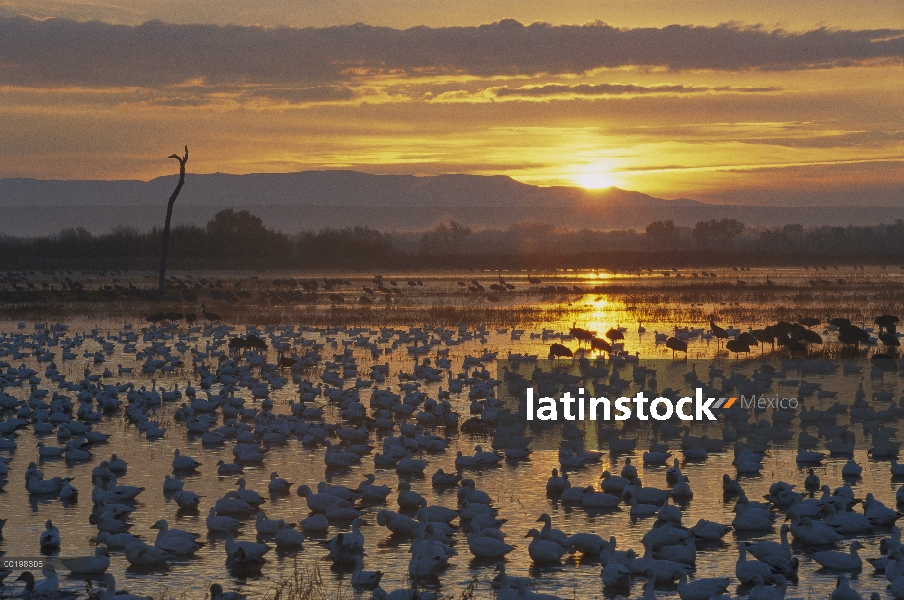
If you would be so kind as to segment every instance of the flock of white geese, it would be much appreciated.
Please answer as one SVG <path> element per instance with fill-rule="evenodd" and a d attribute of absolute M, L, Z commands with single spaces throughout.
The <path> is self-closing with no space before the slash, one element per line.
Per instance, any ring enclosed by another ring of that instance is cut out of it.
<path fill-rule="evenodd" d="M 517 547 L 492 496 L 480 487 L 481 472 L 505 461 L 531 460 L 524 426 L 498 423 L 502 409 L 497 392 L 499 385 L 517 393 L 529 381 L 514 371 L 497 381 L 485 367 L 496 353 L 466 357 L 457 376 L 449 356 L 450 346 L 487 337 L 486 328 L 380 329 L 247 328 L 241 335 L 228 325 L 168 326 L 70 334 L 65 326 L 41 324 L 32 332 L 16 331 L 0 335 L 0 490 L 18 476 L 31 496 L 85 501 L 90 489 L 96 553 L 59 561 L 71 575 L 101 581 L 105 600 L 145 598 L 119 590 L 109 565 L 123 559 L 132 566 L 155 566 L 192 556 L 207 543 L 202 534 L 172 527 L 166 518 L 154 522 L 154 540 L 132 534 L 130 516 L 142 509 L 141 494 L 164 493 L 183 510 L 206 512 L 207 535 L 225 538 L 223 559 L 232 575 L 259 571 L 271 550 L 317 552 L 349 570 L 356 591 L 394 600 L 436 597 L 423 586 L 437 578 L 465 545 L 470 554 L 493 565 L 493 590 L 498 599 L 555 598 L 536 590 L 535 580 L 507 575 L 504 558 Z M 904 550 L 896 520 L 901 515 L 869 494 L 859 500 L 851 485 L 863 468 L 853 460 L 854 422 L 872 438 L 872 459 L 889 459 L 891 480 L 904 476 L 892 425 L 904 415 L 904 403 L 883 395 L 867 401 L 861 386 L 850 408 L 841 404 L 752 422 L 749 411 L 726 410 L 721 437 L 696 437 L 679 421 L 658 422 L 643 465 L 673 465 L 653 471 L 659 483 L 642 482 L 629 457 L 617 474 L 604 470 L 597 485 L 572 487 L 568 471 L 592 468 L 604 455 L 564 444 L 546 486 L 547 495 L 564 506 L 651 522 L 640 549 L 622 548 L 614 535 L 557 530 L 549 513 L 538 514 L 537 527 L 519 533 L 534 565 L 572 564 L 575 558 L 599 561 L 601 582 L 606 595 L 627 593 L 640 582 L 645 600 L 676 591 L 681 600 L 782 600 L 793 586 L 803 556 L 837 576 L 831 600 L 863 599 L 850 580 L 864 569 L 859 536 L 882 535 L 882 555 L 866 559 L 888 582 L 869 597 L 904 599 Z M 120 413 L 150 440 L 179 436 L 173 426 L 200 438 L 205 447 L 230 447 L 234 460 L 215 463 L 174 450 L 171 476 L 139 486 L 120 483 L 130 476 L 129 456 L 102 455 L 107 436 L 94 426 Z M 252 490 L 241 476 L 246 467 L 260 468 L 292 438 L 308 449 L 322 448 L 327 470 L 366 466 L 397 479 L 388 487 L 368 473 L 357 487 L 289 480 L 272 471 L 266 490 Z M 662 437 L 679 436 L 684 459 L 699 460 L 714 452 L 733 452 L 736 475 L 724 474 L 722 492 L 736 514 L 730 524 L 702 519 L 688 527 L 682 506 L 697 493 Z M 831 453 L 851 456 L 834 488 L 822 482 L 812 467 L 802 482 L 774 482 L 763 502 L 746 497 L 743 477 L 759 473 L 772 444 L 793 438 L 792 419 L 818 433 L 799 432 L 798 465 L 815 467 Z M 360 527 L 369 520 L 410 545 L 409 587 L 388 591 L 380 587 L 382 572 L 365 569 L 365 539 Z M 78 579 L 60 578 L 49 560 L 41 573 L 0 571 L 0 596 L 50 600 L 84 595 Z M 765 365 L 750 375 L 711 368 L 705 383 L 694 368 L 685 377 L 686 384 L 710 391 L 757 393 L 790 376 Z M 428 469 L 431 457 L 448 451 L 447 427 L 495 433 L 492 449 L 476 446 L 473 454 L 457 453 L 454 472 Z M 580 358 L 598 393 L 617 393 L 632 385 L 648 386 L 656 375 L 623 356 L 634 380 L 602 379 L 601 364 Z M 264 506 L 270 498 L 295 492 L 309 511 L 297 522 L 268 518 Z M 738 557 L 734 572 L 708 576 L 695 570 L 698 552 L 724 551 L 734 546 Z M 229 489 L 212 501 L 185 487 L 184 475 L 213 468 Z M 455 507 L 431 504 L 409 484 L 410 478 L 427 476 L 434 487 L 455 489 Z M 54 461 L 95 464 L 89 482 L 44 474 L 41 467 Z M 60 551 L 65 534 L 50 519 L 29 552 L 51 556 Z M 190 372 L 193 383 L 164 390 L 130 383 L 133 368 L 147 379 Z M 633 452 L 636 441 L 623 430 L 600 428 L 612 451 Z M 409 372 L 393 373 L 381 358 L 395 350 L 415 356 Z M 88 359 L 83 378 L 73 381 L 58 369 L 58 362 Z M 297 400 L 276 408 L 270 393 L 288 386 L 297 386 Z M 212 600 L 244 598 L 214 582 L 207 591 Z M 729 541 L 728 534 L 766 537 L 778 527 L 780 541 Z M 797 393 L 831 399 L 832 395 L 803 380 Z M 115 352 L 135 355 L 134 367 L 107 364 Z M 164 427 L 157 414 L 169 402 L 177 424 Z M 578 383 L 565 375 L 542 383 L 562 389 Z M 442 383 L 435 399 L 420 389 L 424 384 Z M 34 457 L 18 475 L 9 464 L 23 465 L 22 454 Z M 363 351 L 374 360 L 366 369 L 357 363 Z M 325 343 L 340 350 L 324 359 Z M 851 425 L 835 424 L 842 413 L 850 417 Z M 277 350 L 275 354 L 260 351 L 260 341 Z M 517 355 L 511 359 L 531 362 L 536 356 Z"/>

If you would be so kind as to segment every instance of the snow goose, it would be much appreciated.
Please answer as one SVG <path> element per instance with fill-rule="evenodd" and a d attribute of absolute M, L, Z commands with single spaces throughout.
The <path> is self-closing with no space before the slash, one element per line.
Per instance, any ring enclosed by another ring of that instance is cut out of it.
<path fill-rule="evenodd" d="M 398 491 L 397 504 L 402 509 L 412 509 L 427 503 L 423 496 L 412 490 L 409 482 L 405 481 L 401 481 L 397 486 Z"/>
<path fill-rule="evenodd" d="M 329 521 L 325 515 L 321 513 L 317 513 L 300 521 L 300 528 L 306 533 L 319 534 L 327 532 L 329 528 Z"/>
<path fill-rule="evenodd" d="M 184 483 L 179 478 L 173 477 L 166 473 L 163 485 L 163 492 L 175 492 L 183 489 Z"/>
<path fill-rule="evenodd" d="M 225 592 L 221 584 L 214 583 L 210 585 L 209 591 L 210 593 L 210 600 L 247 600 L 245 596 L 233 591 Z"/>
<path fill-rule="evenodd" d="M 405 515 L 400 514 L 386 509 L 382 509 L 377 514 L 377 521 L 378 525 L 387 527 L 392 533 L 411 536 L 417 531 L 420 526 L 418 522 Z"/>
<path fill-rule="evenodd" d="M 283 548 L 302 549 L 305 535 L 288 525 L 283 520 L 279 520 L 277 524 L 277 530 L 274 537 L 275 544 L 279 548 Z"/>
<path fill-rule="evenodd" d="M 265 502 L 264 498 L 259 493 L 254 490 L 248 489 L 246 488 L 247 484 L 246 480 L 242 477 L 237 480 L 236 485 L 239 488 L 236 491 L 238 498 L 249 504 L 257 506 Z"/>
<path fill-rule="evenodd" d="M 211 507 L 208 515 L 206 519 L 206 523 L 209 533 L 227 533 L 237 531 L 241 526 L 241 522 L 229 516 L 217 516 L 215 507 Z"/>
<path fill-rule="evenodd" d="M 106 545 L 108 548 L 119 551 L 124 551 L 133 541 L 140 541 L 140 538 L 130 533 L 122 533 L 114 534 L 102 531 L 96 536 L 97 543 Z"/>
<path fill-rule="evenodd" d="M 357 555 L 355 561 L 355 569 L 352 575 L 351 581 L 353 586 L 357 589 L 372 589 L 378 586 L 383 574 L 383 571 L 363 571 L 363 556 Z"/>
<path fill-rule="evenodd" d="M 551 541 L 561 546 L 566 546 L 568 537 L 562 530 L 556 529 L 551 527 L 551 518 L 549 514 L 543 513 L 537 520 L 537 522 L 545 523 L 539 533 L 541 540 Z"/>
<path fill-rule="evenodd" d="M 540 531 L 532 527 L 525 537 L 529 537 L 533 538 L 529 545 L 528 550 L 529 556 L 535 563 L 539 564 L 558 563 L 564 555 L 574 551 L 565 548 L 556 542 L 542 539 Z"/>
<path fill-rule="evenodd" d="M 126 558 L 131 565 L 136 566 L 158 566 L 165 565 L 173 556 L 167 551 L 155 546 L 151 546 L 140 540 L 136 539 L 125 548 L 125 552 Z"/>
<path fill-rule="evenodd" d="M 701 539 L 708 541 L 718 541 L 733 529 L 729 526 L 724 525 L 712 521 L 708 521 L 704 519 L 699 519 L 697 523 L 689 530 L 692 534 Z"/>
<path fill-rule="evenodd" d="M 470 552 L 477 558 L 501 558 L 513 550 L 514 547 L 496 538 L 476 533 L 472 533 L 467 536 L 467 541 Z"/>
<path fill-rule="evenodd" d="M 231 531 L 227 536 L 225 546 L 228 561 L 243 560 L 262 560 L 264 555 L 271 549 L 265 544 L 253 542 L 236 542 Z"/>
<path fill-rule="evenodd" d="M 40 547 L 42 552 L 49 552 L 60 548 L 60 534 L 58 528 L 52 524 L 52 520 L 48 519 L 45 523 L 45 529 L 40 536 Z"/>
<path fill-rule="evenodd" d="M 296 493 L 299 497 L 304 497 L 310 510 L 314 512 L 323 513 L 327 512 L 330 508 L 338 506 L 344 508 L 351 507 L 349 503 L 332 494 L 322 493 L 315 494 L 311 488 L 307 484 L 302 484 L 297 488 Z"/>
<path fill-rule="evenodd" d="M 755 577 L 755 587 L 750 590 L 748 594 L 748 600 L 784 600 L 787 590 L 787 582 L 784 576 L 776 574 L 775 579 L 777 587 L 767 587 L 761 577 Z"/>
<path fill-rule="evenodd" d="M 598 535 L 591 533 L 576 533 L 566 538 L 564 545 L 571 547 L 585 555 L 594 556 L 600 555 L 603 551 L 609 549 L 609 542 Z"/>
<path fill-rule="evenodd" d="M 843 574 L 837 578 L 836 587 L 832 592 L 829 600 L 863 600 L 862 596 L 851 587 L 847 575 Z"/>
<path fill-rule="evenodd" d="M 557 468 L 553 468 L 551 474 L 551 475 L 547 481 L 546 488 L 547 493 L 552 494 L 557 494 L 562 492 L 566 489 L 566 480 L 561 476 L 560 476 Z"/>
<path fill-rule="evenodd" d="M 193 555 L 202 546 L 195 541 L 200 535 L 177 529 L 169 529 L 166 519 L 160 519 L 150 527 L 158 530 L 154 545 L 158 548 L 177 555 Z"/>
<path fill-rule="evenodd" d="M 110 564 L 110 559 L 108 550 L 106 546 L 97 546 L 94 556 L 83 556 L 62 561 L 63 566 L 73 574 L 82 575 L 100 575 L 106 572 Z"/>
<path fill-rule="evenodd" d="M 739 554 L 739 558 L 736 564 L 736 576 L 741 584 L 752 584 L 757 576 L 761 577 L 764 582 L 771 582 L 773 579 L 772 567 L 765 563 L 755 560 L 748 560 L 746 554 L 746 545 L 743 541 L 738 543 Z"/>
<path fill-rule="evenodd" d="M 613 561 L 609 561 L 601 572 L 601 576 L 604 587 L 609 588 L 616 588 L 622 589 L 630 587 L 630 570 L 624 565 Z"/>
<path fill-rule="evenodd" d="M 257 512 L 255 525 L 257 533 L 261 535 L 275 535 L 279 529 L 280 520 L 266 518 L 265 512 L 261 510 Z"/>
<path fill-rule="evenodd" d="M 278 476 L 276 471 L 270 473 L 270 481 L 268 485 L 268 491 L 272 494 L 285 494 L 289 493 L 292 484 L 285 479 Z"/>
<path fill-rule="evenodd" d="M 716 595 L 726 592 L 730 584 L 730 579 L 716 577 L 696 579 L 688 583 L 687 574 L 683 572 L 678 583 L 678 594 L 682 600 L 707 600 Z"/>
<path fill-rule="evenodd" d="M 195 471 L 202 465 L 193 458 L 187 455 L 182 455 L 180 449 L 174 449 L 174 458 L 172 462 L 172 467 L 174 471 Z"/>
<path fill-rule="evenodd" d="M 824 568 L 839 571 L 847 571 L 854 572 L 862 569 L 862 560 L 857 553 L 857 550 L 864 547 L 859 541 L 855 540 L 850 543 L 849 553 L 834 551 L 821 551 L 810 554 L 810 557 Z"/>
<path fill-rule="evenodd" d="M 117 590 L 115 577 L 109 573 L 104 576 L 103 580 L 105 584 L 105 591 L 102 600 L 151 600 L 145 596 L 141 596 L 122 591 Z"/>
<path fill-rule="evenodd" d="M 386 498 L 392 491 L 388 486 L 375 484 L 375 476 L 372 474 L 367 474 L 363 482 L 359 486 L 357 491 L 360 493 L 362 501 L 368 503 L 381 503 L 385 502 Z M 437 486 L 437 475 L 443 475 L 441 468 L 433 477 L 433 485 Z"/>

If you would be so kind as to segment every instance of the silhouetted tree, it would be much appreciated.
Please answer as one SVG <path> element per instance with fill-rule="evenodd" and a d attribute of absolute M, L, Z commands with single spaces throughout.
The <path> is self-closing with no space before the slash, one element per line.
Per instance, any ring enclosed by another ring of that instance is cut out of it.
<path fill-rule="evenodd" d="M 464 241 L 473 232 L 470 228 L 454 220 L 450 220 L 448 224 L 441 223 L 432 229 L 424 233 L 421 239 L 420 246 L 420 252 L 423 254 L 433 254 L 437 253 L 448 254 L 458 254 Z"/>
<path fill-rule="evenodd" d="M 245 238 L 249 238 L 262 235 L 265 231 L 262 220 L 245 209 L 237 212 L 230 208 L 218 212 L 213 219 L 208 222 L 206 227 L 209 234 L 226 237 L 227 236 L 237 236 Z"/>
<path fill-rule="evenodd" d="M 169 240 L 170 234 L 172 213 L 174 204 L 185 182 L 185 168 L 188 158 L 188 150 L 186 145 L 184 157 L 180 157 L 176 154 L 171 155 L 167 158 L 172 158 L 178 160 L 180 164 L 180 176 L 177 185 L 168 201 L 167 209 L 163 233 L 161 260 L 158 283 L 158 291 L 161 295 L 165 293 L 165 284 Z"/>
<path fill-rule="evenodd" d="M 734 219 L 720 219 L 722 220 L 711 219 L 711 220 L 697 222 L 692 234 L 696 244 L 700 247 L 724 247 L 733 245 L 745 228 L 744 224 Z"/>
<path fill-rule="evenodd" d="M 657 244 L 667 246 L 673 244 L 678 239 L 678 232 L 672 220 L 650 222 L 645 231 L 648 237 Z"/>

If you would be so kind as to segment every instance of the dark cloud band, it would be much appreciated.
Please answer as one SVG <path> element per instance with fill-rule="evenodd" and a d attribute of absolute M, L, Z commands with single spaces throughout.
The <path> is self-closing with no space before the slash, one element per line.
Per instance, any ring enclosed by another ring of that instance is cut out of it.
<path fill-rule="evenodd" d="M 483 26 L 439 28 L 417 27 L 404 30 L 361 25 L 299 29 L 203 25 L 176 25 L 154 22 L 131 26 L 52 19 L 40 21 L 24 17 L 0 18 L 0 80 L 7 85 L 161 86 L 199 79 L 210 85 L 243 83 L 310 87 L 340 85 L 357 77 L 384 74 L 405 76 L 458 73 L 480 76 L 558 74 L 577 74 L 601 68 L 640 67 L 672 70 L 786 70 L 834 67 L 878 61 L 900 63 L 904 57 L 904 30 L 853 31 L 822 29 L 798 33 L 728 25 L 714 27 L 672 26 L 661 28 L 620 29 L 600 23 L 579 26 L 525 25 L 509 20 Z"/>

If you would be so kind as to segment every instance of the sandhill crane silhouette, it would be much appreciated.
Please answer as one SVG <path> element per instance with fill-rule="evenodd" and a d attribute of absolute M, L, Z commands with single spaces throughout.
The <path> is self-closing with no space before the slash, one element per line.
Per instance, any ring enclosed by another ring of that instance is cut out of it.
<path fill-rule="evenodd" d="M 605 335 L 608 339 L 614 342 L 617 340 L 623 340 L 624 336 L 623 332 L 616 328 L 610 328 Z"/>
<path fill-rule="evenodd" d="M 574 354 L 572 350 L 565 346 L 561 344 L 557 343 L 550 344 L 548 359 L 552 360 L 553 358 L 558 359 L 562 357 L 566 357 L 573 358 Z"/>
<path fill-rule="evenodd" d="M 726 348 L 730 351 L 735 353 L 737 359 L 737 355 L 742 352 L 745 353 L 749 353 L 750 349 L 749 345 L 743 340 L 739 339 L 729 340 L 726 344 Z"/>
<path fill-rule="evenodd" d="M 683 352 L 687 355 L 687 343 L 673 336 L 667 339 L 665 343 L 667 347 L 673 351 L 673 362 L 675 359 L 675 352 L 678 351 Z"/>
<path fill-rule="evenodd" d="M 859 346 L 859 343 L 868 343 L 869 335 L 866 331 L 848 322 L 848 324 L 840 326 L 839 327 L 838 341 L 843 344 Z"/>
<path fill-rule="evenodd" d="M 821 319 L 813 317 L 805 317 L 798 315 L 798 322 L 808 328 L 812 328 L 814 326 L 821 324 Z"/>
<path fill-rule="evenodd" d="M 573 337 L 579 341 L 579 349 L 583 343 L 592 341 L 596 333 L 595 331 L 591 331 L 586 329 L 576 327 L 576 322 L 574 322 L 572 327 L 569 332 Z"/>
<path fill-rule="evenodd" d="M 603 339 L 594 336 L 591 340 L 591 350 L 595 351 L 599 353 L 603 352 L 610 353 L 612 352 L 612 346 L 607 342 Z"/>
<path fill-rule="evenodd" d="M 899 317 L 892 315 L 882 315 L 875 318 L 873 323 L 880 327 L 880 331 L 885 330 L 889 334 L 894 335 L 896 331 L 896 326 L 899 321 Z"/>
<path fill-rule="evenodd" d="M 727 331 L 714 323 L 713 316 L 710 316 L 710 328 L 713 336 L 717 338 L 717 350 L 720 344 L 720 340 L 727 339 L 728 337 Z"/>
<path fill-rule="evenodd" d="M 202 314 L 205 319 L 212 322 L 217 321 L 222 321 L 221 316 L 215 313 L 209 312 L 206 309 L 206 307 L 203 303 L 201 307 L 202 309 Z"/>
<path fill-rule="evenodd" d="M 770 325 L 760 329 L 753 329 L 751 334 L 759 344 L 771 343 L 774 350 L 776 335 L 774 326 Z M 761 353 L 764 351 L 763 347 L 761 344 Z"/>

